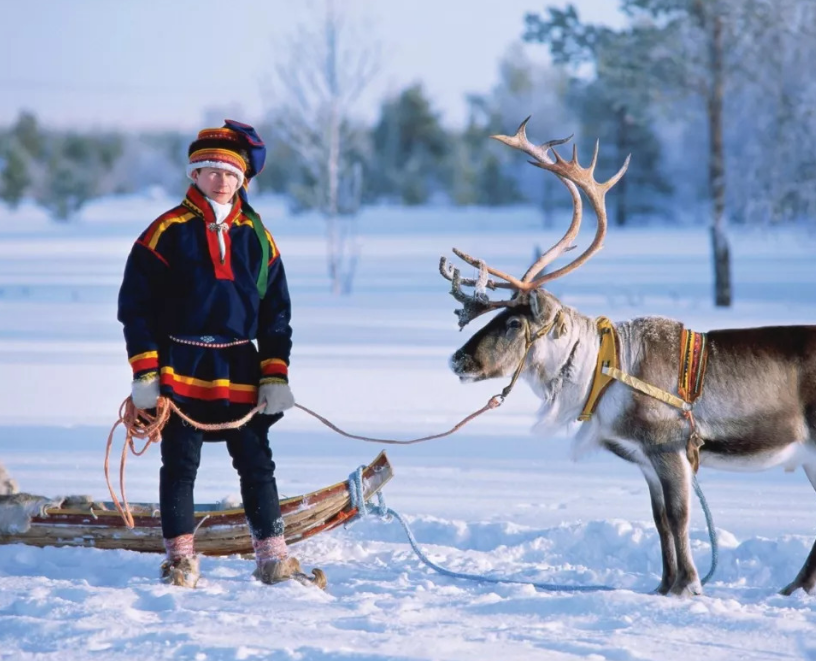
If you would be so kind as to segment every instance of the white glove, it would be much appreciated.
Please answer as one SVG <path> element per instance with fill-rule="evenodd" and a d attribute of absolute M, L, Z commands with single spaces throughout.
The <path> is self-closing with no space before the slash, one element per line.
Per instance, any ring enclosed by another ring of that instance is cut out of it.
<path fill-rule="evenodd" d="M 260 385 L 258 399 L 259 403 L 266 401 L 266 406 L 262 413 L 269 415 L 277 414 L 293 407 L 295 402 L 291 389 L 287 383 L 272 382 Z"/>
<path fill-rule="evenodd" d="M 144 410 L 155 408 L 157 405 L 160 392 L 159 389 L 159 379 L 157 374 L 154 373 L 142 378 L 134 380 L 132 383 L 131 395 L 134 406 L 139 409 Z"/>

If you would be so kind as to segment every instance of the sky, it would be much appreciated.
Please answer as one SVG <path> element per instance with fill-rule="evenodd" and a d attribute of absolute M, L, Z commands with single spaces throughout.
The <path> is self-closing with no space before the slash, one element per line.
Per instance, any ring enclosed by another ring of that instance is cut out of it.
<path fill-rule="evenodd" d="M 303 4 L 278 0 L 194 0 L 115 2 L 108 0 L 74 0 L 67 2 L 0 0 L 0 61 L 18 65 L 0 69 L 0 126 L 11 124 L 22 110 L 33 111 L 45 125 L 56 127 L 153 129 L 162 128 L 194 129 L 208 118 L 226 114 L 251 122 L 258 120 L 270 103 L 269 81 L 290 37 L 304 18 Z M 346 0 L 342 4 L 350 14 L 349 19 L 381 54 L 379 72 L 353 110 L 361 117 L 374 118 L 382 98 L 418 81 L 424 85 L 446 125 L 457 126 L 465 122 L 465 94 L 489 91 L 497 79 L 498 62 L 512 44 L 520 41 L 525 13 L 568 4 L 563 0 L 415 0 L 400 2 Z M 573 0 L 582 17 L 616 26 L 623 22 L 616 0 Z M 527 46 L 532 58 L 546 57 L 544 46 Z"/>

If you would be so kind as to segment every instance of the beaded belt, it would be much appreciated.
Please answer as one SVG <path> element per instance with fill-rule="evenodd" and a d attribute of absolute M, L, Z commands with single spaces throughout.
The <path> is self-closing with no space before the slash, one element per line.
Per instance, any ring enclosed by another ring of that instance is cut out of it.
<path fill-rule="evenodd" d="M 186 338 L 182 338 L 171 335 L 168 337 L 173 341 L 178 343 L 201 347 L 219 349 L 237 346 L 249 343 L 250 339 L 238 339 L 227 342 L 215 342 L 216 338 L 212 336 L 201 336 L 196 339 Z"/>

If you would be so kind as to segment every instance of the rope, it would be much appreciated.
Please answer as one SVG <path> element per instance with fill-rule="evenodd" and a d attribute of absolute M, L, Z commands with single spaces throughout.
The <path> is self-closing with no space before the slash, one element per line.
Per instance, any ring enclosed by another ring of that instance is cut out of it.
<path fill-rule="evenodd" d="M 304 406 L 297 404 L 293 405 L 312 416 L 337 433 L 345 437 L 357 440 L 386 444 L 407 445 L 445 437 L 454 433 L 473 419 L 489 410 L 497 408 L 501 406 L 516 384 L 523 370 L 528 354 L 536 340 L 548 333 L 560 319 L 562 314 L 560 309 L 551 321 L 537 331 L 533 336 L 530 332 L 529 324 L 525 323 L 525 333 L 526 345 L 521 359 L 508 385 L 498 394 L 493 396 L 482 408 L 467 416 L 446 432 L 408 440 L 382 439 L 351 434 L 344 431 L 322 416 Z"/>
<path fill-rule="evenodd" d="M 374 505 L 365 499 L 365 491 L 362 477 L 365 466 L 360 466 L 356 471 L 350 474 L 348 482 L 351 506 L 357 509 L 359 515 L 347 523 L 345 527 L 349 527 L 358 520 L 376 514 L 387 523 L 395 519 L 401 524 L 411 546 L 420 561 L 439 573 L 452 578 L 499 584 L 529 585 L 545 591 L 578 592 L 589 592 L 612 591 L 620 589 L 603 585 L 571 585 L 498 578 L 485 575 L 464 573 L 451 571 L 432 562 L 420 548 L 408 524 L 400 514 L 386 505 L 385 498 L 381 491 L 377 492 L 378 503 Z M 700 581 L 704 585 L 709 582 L 716 570 L 718 561 L 718 545 L 711 512 L 695 475 L 693 479 L 694 488 L 704 512 L 708 529 L 712 552 L 712 563 L 708 574 Z"/>
<path fill-rule="evenodd" d="M 155 415 L 136 408 L 129 395 L 120 406 L 118 419 L 112 427 L 107 440 L 104 469 L 107 484 L 113 504 L 128 528 L 132 529 L 136 525 L 126 497 L 125 482 L 125 468 L 128 448 L 136 457 L 144 454 L 150 445 L 161 441 L 161 431 L 173 413 L 192 426 L 203 431 L 218 431 L 237 428 L 244 425 L 257 413 L 265 408 L 265 402 L 260 403 L 242 418 L 226 423 L 201 423 L 189 417 L 170 399 L 162 396 L 158 401 Z M 380 439 L 350 434 L 344 431 L 322 416 L 308 408 L 298 404 L 294 406 L 315 418 L 340 435 L 353 439 L 377 443 L 407 445 L 444 437 L 453 434 L 470 421 L 487 411 L 499 407 L 515 383 L 516 377 L 501 394 L 493 396 L 482 408 L 467 416 L 448 431 L 420 438 L 408 440 Z M 121 501 L 117 498 L 111 482 L 109 465 L 114 433 L 121 423 L 125 427 L 126 436 L 121 455 L 119 476 Z M 146 442 L 140 451 L 136 449 L 134 439 L 142 439 Z"/>
<path fill-rule="evenodd" d="M 495 395 L 480 409 L 472 413 L 463 419 L 448 431 L 441 433 L 414 439 L 406 440 L 384 439 L 355 435 L 344 431 L 324 417 L 315 412 L 310 409 L 299 404 L 293 406 L 312 416 L 337 433 L 345 437 L 357 440 L 386 444 L 403 445 L 408 445 L 440 438 L 451 435 L 473 419 L 487 411 L 498 407 L 504 402 L 504 395 Z"/>
<path fill-rule="evenodd" d="M 454 578 L 499 584 L 529 585 L 542 590 L 551 591 L 584 592 L 612 591 L 617 589 L 609 586 L 595 585 L 569 585 L 500 578 L 483 575 L 455 572 L 444 568 L 432 562 L 423 552 L 419 546 L 407 522 L 398 512 L 386 506 L 384 497 L 381 492 L 377 492 L 378 503 L 375 507 L 365 501 L 362 480 L 362 471 L 366 467 L 362 466 L 349 476 L 349 489 L 352 507 L 356 508 L 360 517 L 366 517 L 375 512 L 386 522 L 396 519 L 402 526 L 413 550 L 419 559 L 432 569 L 443 575 Z"/>
<path fill-rule="evenodd" d="M 136 408 L 129 395 L 121 404 L 119 410 L 119 417 L 112 427 L 107 440 L 104 467 L 105 477 L 113 503 L 128 529 L 134 528 L 135 524 L 126 495 L 125 484 L 125 467 L 129 449 L 136 457 L 144 454 L 150 445 L 161 441 L 161 431 L 169 419 L 171 413 L 175 413 L 189 424 L 204 431 L 218 431 L 237 428 L 247 423 L 256 413 L 264 408 L 265 404 L 260 404 L 240 419 L 225 423 L 199 423 L 185 414 L 168 397 L 159 397 L 155 415 Z M 109 465 L 114 433 L 120 424 L 125 427 L 126 435 L 120 462 L 119 478 L 122 501 L 117 498 L 111 483 Z M 136 449 L 134 439 L 146 440 L 141 450 Z"/>
<path fill-rule="evenodd" d="M 708 530 L 709 538 L 711 546 L 711 566 L 708 573 L 701 581 L 703 585 L 707 584 L 713 576 L 717 568 L 719 555 L 718 540 L 714 525 L 713 518 L 706 499 L 698 482 L 696 474 L 693 474 L 692 483 L 696 494 L 703 510 Z"/>
<path fill-rule="evenodd" d="M 184 414 L 169 398 L 159 397 L 155 416 L 136 408 L 129 396 L 119 408 L 119 419 L 114 423 L 107 440 L 104 468 L 106 480 L 113 503 L 128 528 L 133 529 L 135 524 L 126 496 L 125 487 L 125 467 L 128 448 L 136 457 L 145 453 L 150 444 L 161 442 L 161 431 L 173 412 L 193 427 L 205 431 L 218 431 L 237 428 L 245 424 L 257 413 L 265 408 L 265 402 L 259 404 L 240 419 L 225 423 L 201 423 Z M 378 503 L 375 507 L 366 500 L 362 480 L 362 466 L 349 476 L 349 488 L 351 503 L 362 519 L 375 511 L 385 521 L 397 520 L 402 526 L 414 552 L 421 561 L 439 573 L 455 578 L 502 584 L 530 585 L 542 590 L 576 592 L 610 591 L 617 589 L 609 586 L 579 586 L 506 579 L 450 571 L 434 563 L 423 553 L 407 523 L 400 514 L 386 506 L 383 493 L 377 491 Z M 385 444 L 408 445 L 451 435 L 475 418 L 489 410 L 499 407 L 515 386 L 533 343 L 556 323 L 557 317 L 532 337 L 529 333 L 529 328 L 525 327 L 527 339 L 524 354 L 509 384 L 499 394 L 492 397 L 482 408 L 467 416 L 446 432 L 408 440 L 382 439 L 351 434 L 344 431 L 322 416 L 299 403 L 293 406 L 312 416 L 337 433 L 351 439 Z M 110 480 L 109 462 L 114 432 L 120 424 L 125 425 L 126 435 L 120 463 L 120 488 L 122 504 L 117 497 Z M 718 542 L 712 515 L 696 477 L 696 472 L 693 476 L 693 485 L 705 515 L 712 552 L 711 568 L 701 582 L 704 586 L 715 573 L 718 562 Z M 147 439 L 141 450 L 135 450 L 134 438 Z"/>
<path fill-rule="evenodd" d="M 160 442 L 162 430 L 172 411 L 193 427 L 205 431 L 218 431 L 240 427 L 247 422 L 258 412 L 265 408 L 265 402 L 260 403 L 241 419 L 226 423 L 216 424 L 199 423 L 186 415 L 168 397 L 159 397 L 155 416 L 136 408 L 129 396 L 123 402 L 119 410 L 119 418 L 114 424 L 108 436 L 104 466 L 105 477 L 113 503 L 128 528 L 132 529 L 135 524 L 125 493 L 125 467 L 128 448 L 136 456 L 143 454 L 152 443 Z M 351 434 L 341 429 L 324 417 L 308 408 L 298 404 L 293 406 L 310 415 L 340 435 L 352 439 L 383 444 L 408 445 L 449 436 L 478 416 L 501 405 L 514 387 L 523 369 L 528 354 L 534 342 L 549 331 L 560 318 L 560 310 L 550 323 L 541 328 L 534 336 L 530 335 L 529 326 L 525 323 L 526 346 L 523 356 L 509 384 L 499 394 L 492 397 L 483 407 L 467 416 L 446 432 L 408 440 L 383 439 Z M 122 504 L 117 497 L 110 480 L 109 462 L 114 432 L 121 423 L 127 431 L 120 463 L 120 488 Z M 135 448 L 133 438 L 146 439 L 145 445 L 139 452 Z M 176 342 L 195 344 L 196 343 L 173 337 Z"/>

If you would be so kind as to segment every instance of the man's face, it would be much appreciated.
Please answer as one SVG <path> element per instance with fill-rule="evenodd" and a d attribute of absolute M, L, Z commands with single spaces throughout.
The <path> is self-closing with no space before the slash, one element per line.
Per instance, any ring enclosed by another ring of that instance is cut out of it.
<path fill-rule="evenodd" d="M 224 204 L 231 201 L 239 186 L 239 180 L 238 176 L 230 171 L 208 167 L 204 167 L 192 172 L 192 177 L 197 186 L 206 196 L 219 203 Z"/>

